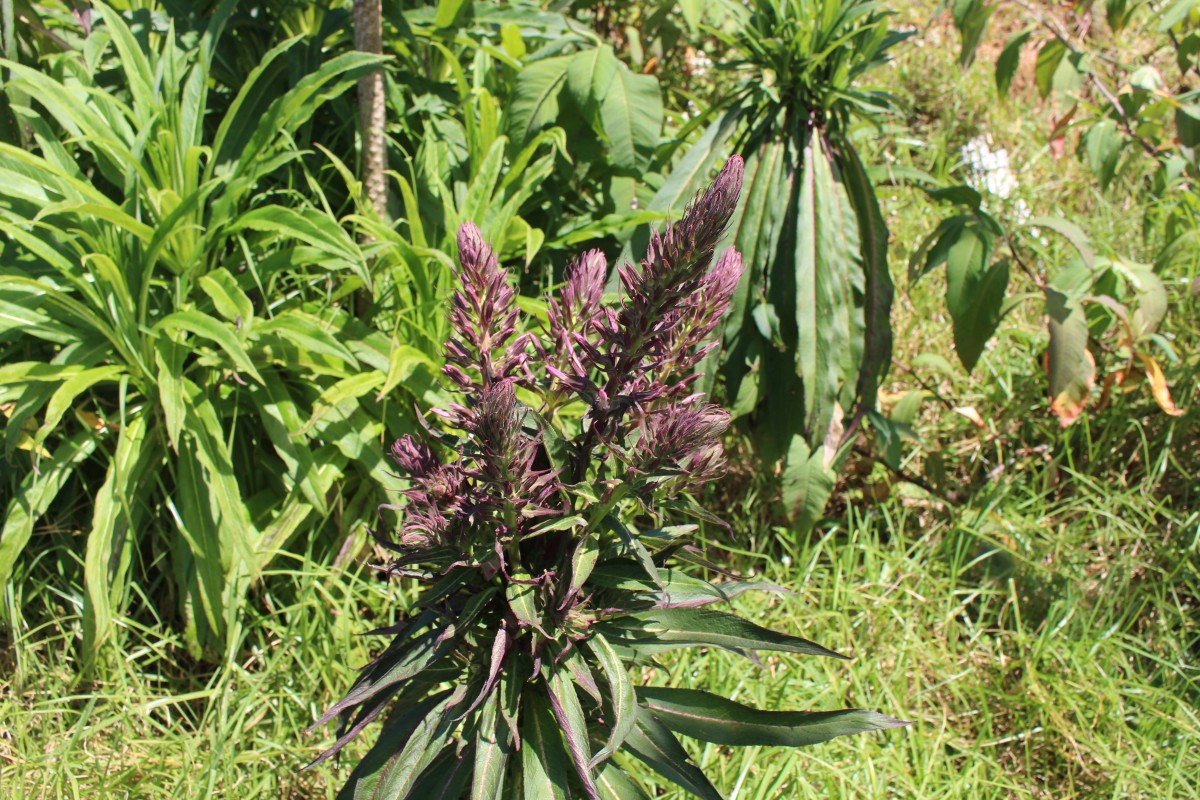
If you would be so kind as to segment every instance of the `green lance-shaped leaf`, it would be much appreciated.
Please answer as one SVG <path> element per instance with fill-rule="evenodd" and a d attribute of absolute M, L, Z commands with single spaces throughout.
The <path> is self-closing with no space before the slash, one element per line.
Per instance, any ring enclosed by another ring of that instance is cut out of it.
<path fill-rule="evenodd" d="M 693 763 L 685 750 L 669 729 L 659 721 L 644 707 L 639 707 L 638 722 L 626 740 L 624 749 L 639 759 L 661 776 L 704 800 L 723 800 L 722 796 L 700 769 Z"/>
<path fill-rule="evenodd" d="M 836 395 L 846 376 L 845 370 L 850 344 L 853 304 L 849 276 L 859 262 L 856 222 L 849 214 L 841 187 L 835 182 L 829 158 L 819 136 L 812 136 L 805 148 L 797 207 L 795 254 L 795 322 L 797 329 L 795 373 L 803 379 L 806 425 L 809 436 L 822 439 L 833 415 Z"/>
<path fill-rule="evenodd" d="M 1006 260 L 991 264 L 992 234 L 981 219 L 963 225 L 946 253 L 947 285 L 946 296 L 947 306 L 953 320 L 956 352 L 969 373 L 976 365 L 986 343 L 993 335 L 999 323 L 1010 271 Z"/>
<path fill-rule="evenodd" d="M 125 594 L 128 569 L 134 547 L 131 537 L 138 530 L 135 515 L 139 484 L 157 449 L 152 442 L 146 442 L 146 415 L 140 414 L 129 419 L 122 430 L 104 482 L 94 500 L 92 526 L 87 539 L 84 567 L 85 594 L 83 608 L 83 649 L 86 663 L 90 663 L 113 628 L 113 612 Z"/>
<path fill-rule="evenodd" d="M 846 657 L 808 640 L 764 628 L 736 615 L 705 608 L 672 608 L 639 612 L 630 616 L 636 621 L 636 627 L 628 627 L 629 636 L 620 643 L 633 645 L 640 649 L 667 649 L 687 645 L 708 645 L 720 647 L 739 653 L 748 650 L 767 650 L 842 658 Z"/>
<path fill-rule="evenodd" d="M 1089 399 L 1095 376 L 1094 361 L 1088 350 L 1088 326 L 1086 314 L 1079 300 L 1053 285 L 1047 288 L 1045 306 L 1050 337 L 1047 355 L 1047 364 L 1052 410 L 1065 428 L 1081 414 Z"/>
<path fill-rule="evenodd" d="M 661 722 L 676 732 L 689 737 L 717 744 L 735 746 L 751 746 L 755 745 L 797 747 L 819 743 L 838 736 L 888 729 L 910 724 L 873 711 L 854 709 L 825 712 L 772 711 L 759 710 L 701 690 L 654 687 L 639 687 L 638 696 L 643 706 Z"/>
<path fill-rule="evenodd" d="M 889 234 L 873 186 L 857 153 L 851 148 L 846 147 L 841 159 L 843 183 L 858 221 L 866 291 L 864 311 L 865 341 L 858 387 L 858 401 L 861 408 L 872 409 L 876 406 L 879 381 L 889 368 L 892 358 L 893 336 L 890 316 L 894 292 L 888 261 L 888 244 Z"/>
<path fill-rule="evenodd" d="M 549 698 L 551 709 L 562 731 L 569 755 L 585 794 L 591 800 L 599 800 L 599 793 L 595 784 L 589 749 L 587 721 L 574 686 L 564 669 L 554 669 L 548 683 Z"/>
<path fill-rule="evenodd" d="M 474 766 L 471 790 L 471 800 L 502 800 L 506 769 L 512 750 L 508 726 L 499 711 L 502 694 L 502 689 L 493 690 L 483 705 L 475 735 Z"/>
<path fill-rule="evenodd" d="M 55 450 L 51 458 L 40 461 L 37 471 L 31 470 L 26 473 L 5 511 L 0 534 L 0 585 L 6 583 L 12 573 L 16 560 L 27 544 L 32 534 L 34 523 L 45 512 L 78 465 L 88 458 L 94 450 L 97 441 L 93 431 L 85 429 L 62 442 Z"/>
<path fill-rule="evenodd" d="M 226 324 L 198 311 L 189 310 L 176 312 L 162 319 L 154 328 L 170 333 L 184 331 L 213 342 L 228 355 L 233 363 L 239 370 L 248 374 L 258 383 L 263 383 L 262 378 L 248 356 L 245 350 Z"/>
<path fill-rule="evenodd" d="M 596 783 L 602 800 L 649 800 L 649 796 L 644 791 L 620 766 L 611 761 L 605 763 L 599 772 Z"/>
<path fill-rule="evenodd" d="M 613 713 L 612 724 L 607 741 L 601 749 L 594 754 L 591 760 L 591 767 L 602 765 L 618 751 L 636 724 L 637 718 L 636 692 L 626 669 L 615 651 L 602 634 L 596 632 L 586 644 L 603 669 L 607 680 L 609 698 Z"/>
<path fill-rule="evenodd" d="M 1007 95 L 1020 63 L 1021 50 L 1032 34 L 1032 30 L 1026 29 L 1010 38 L 997 59 L 995 70 L 995 77 L 998 93 L 1002 96 Z"/>
<path fill-rule="evenodd" d="M 557 723 L 550 709 L 548 699 L 539 693 L 527 691 L 523 693 L 521 716 L 521 737 L 523 796 L 524 800 L 567 800 L 570 796 L 568 775 L 571 770 L 570 763 Z"/>
<path fill-rule="evenodd" d="M 253 304 L 229 271 L 222 266 L 200 277 L 198 281 L 199 286 L 211 300 L 217 313 L 229 321 L 248 331 L 252 325 L 254 316 Z"/>

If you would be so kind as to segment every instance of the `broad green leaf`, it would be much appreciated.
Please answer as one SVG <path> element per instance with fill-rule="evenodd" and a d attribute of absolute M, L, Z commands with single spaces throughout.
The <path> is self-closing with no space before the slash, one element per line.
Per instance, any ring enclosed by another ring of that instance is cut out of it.
<path fill-rule="evenodd" d="M 464 8 L 469 8 L 471 4 L 466 2 L 466 0 L 438 0 L 436 9 L 435 24 L 436 28 L 449 28 L 459 23 Z"/>
<path fill-rule="evenodd" d="M 613 717 L 610 731 L 603 747 L 592 756 L 591 767 L 601 766 L 618 751 L 636 724 L 637 718 L 637 708 L 635 691 L 626 668 L 615 651 L 601 633 L 595 633 L 586 644 L 605 672 Z"/>
<path fill-rule="evenodd" d="M 738 653 L 749 650 L 767 650 L 842 658 L 846 657 L 810 641 L 764 628 L 736 615 L 705 608 L 679 608 L 643 611 L 630 615 L 640 624 L 622 644 L 707 645 L 721 647 Z"/>
<path fill-rule="evenodd" d="M 833 491 L 837 474 L 827 463 L 823 447 L 813 452 L 802 435 L 793 435 L 786 455 L 782 480 L 782 497 L 784 505 L 800 530 L 811 530 L 820 518 Z"/>
<path fill-rule="evenodd" d="M 199 311 L 190 310 L 175 312 L 162 319 L 154 328 L 169 333 L 184 331 L 211 341 L 224 351 L 239 370 L 248 374 L 257 382 L 261 384 L 263 380 L 239 341 L 225 324 Z"/>
<path fill-rule="evenodd" d="M 1081 414 L 1089 399 L 1095 376 L 1095 363 L 1088 349 L 1088 327 L 1087 318 L 1080 302 L 1052 284 L 1046 291 L 1046 308 L 1050 338 L 1047 354 L 1047 368 L 1049 379 L 1052 411 L 1057 415 L 1063 428 L 1069 425 Z"/>
<path fill-rule="evenodd" d="M 957 355 L 967 371 L 973 370 L 987 341 L 992 337 L 1000 320 L 1002 307 L 1009 276 L 1008 262 L 1004 260 L 991 265 L 992 237 L 981 223 L 972 222 L 962 227 L 946 254 L 947 284 L 946 297 L 947 307 L 953 320 L 954 338 Z"/>
<path fill-rule="evenodd" d="M 605 45 L 584 50 L 574 55 L 568 67 L 566 84 L 579 108 L 586 109 L 592 107 L 603 99 L 616 74 L 619 63 L 611 46 Z"/>
<path fill-rule="evenodd" d="M 1007 95 L 1020 63 L 1021 50 L 1032 34 L 1032 29 L 1025 29 L 1010 38 L 998 57 L 995 68 L 995 77 L 998 93 L 1002 96 Z"/>
<path fill-rule="evenodd" d="M 822 712 L 770 711 L 759 710 L 701 690 L 654 687 L 638 687 L 639 700 L 658 720 L 677 733 L 700 740 L 728 746 L 772 746 L 795 747 L 817 744 L 838 736 L 888 729 L 909 724 L 872 711 L 857 709 Z"/>
<path fill-rule="evenodd" d="M 1068 52 L 1066 46 L 1057 39 L 1051 39 L 1043 45 L 1038 54 L 1035 69 L 1035 76 L 1037 87 L 1042 98 L 1046 98 L 1054 87 L 1055 75 Z"/>
<path fill-rule="evenodd" d="M 962 45 L 959 57 L 959 65 L 967 68 L 974 60 L 976 52 L 986 30 L 989 19 L 998 6 L 988 5 L 982 0 L 958 0 L 954 5 L 955 22 L 962 36 Z"/>
<path fill-rule="evenodd" d="M 1091 127 L 1083 137 L 1083 144 L 1089 165 L 1099 181 L 1101 189 L 1107 189 L 1116 173 L 1122 150 L 1123 141 L 1117 130 L 1116 120 L 1103 119 Z"/>
<path fill-rule="evenodd" d="M 603 129 L 610 145 L 610 156 L 616 170 L 634 171 L 645 168 L 652 150 L 658 141 L 663 119 L 662 101 L 657 80 L 653 75 L 636 75 L 624 63 L 618 63 L 616 71 L 602 98 L 600 110 Z"/>
<path fill-rule="evenodd" d="M 531 139 L 537 131 L 555 121 L 559 112 L 558 96 L 566 81 L 568 71 L 575 56 L 557 56 L 529 63 L 518 74 L 512 98 L 509 104 L 507 126 L 513 142 L 522 146 Z"/>
<path fill-rule="evenodd" d="M 570 796 L 568 777 L 571 768 L 558 725 L 550 709 L 547 699 L 537 693 L 528 691 L 524 693 L 521 714 L 521 737 L 523 800 L 568 800 Z"/>
<path fill-rule="evenodd" d="M 722 796 L 703 773 L 697 768 L 675 736 L 644 707 L 640 707 L 637 724 L 625 741 L 624 750 L 631 753 L 661 776 L 703 800 L 723 800 Z"/>
<path fill-rule="evenodd" d="M 75 468 L 89 457 L 95 449 L 97 440 L 93 431 L 84 430 L 65 440 L 55 449 L 52 457 L 40 460 L 36 470 L 30 469 L 26 471 L 6 509 L 0 533 L 0 585 L 5 584 L 11 576 L 17 559 L 31 538 L 35 521 L 45 513 L 65 483 L 74 473 Z"/>

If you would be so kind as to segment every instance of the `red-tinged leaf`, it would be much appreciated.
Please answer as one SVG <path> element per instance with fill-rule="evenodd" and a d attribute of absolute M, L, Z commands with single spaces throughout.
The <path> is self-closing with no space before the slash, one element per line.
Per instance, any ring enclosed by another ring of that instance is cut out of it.
<path fill-rule="evenodd" d="M 544 695 L 526 692 L 523 699 L 521 717 L 523 799 L 528 800 L 570 800 L 568 774 L 570 770 L 569 759 L 564 749 L 560 731 Z"/>
<path fill-rule="evenodd" d="M 853 709 L 826 712 L 768 711 L 756 709 L 700 690 L 657 687 L 639 687 L 638 695 L 645 708 L 661 722 L 676 732 L 697 739 L 723 745 L 740 746 L 758 745 L 795 747 L 820 743 L 838 736 L 895 728 L 911 724 L 869 710 Z"/>
<path fill-rule="evenodd" d="M 635 691 L 625 666 L 615 651 L 602 634 L 596 632 L 586 645 L 596 657 L 606 675 L 613 716 L 613 720 L 607 743 L 592 758 L 591 763 L 593 767 L 603 764 L 620 748 L 636 724 L 638 715 Z"/>
<path fill-rule="evenodd" d="M 599 793 L 595 784 L 590 755 L 587 722 L 573 684 L 566 676 L 564 670 L 555 670 L 551 676 L 549 683 L 549 698 L 552 711 L 562 731 L 572 763 L 586 795 L 591 800 L 599 800 Z"/>
<path fill-rule="evenodd" d="M 502 691 L 494 691 L 485 702 L 475 734 L 474 768 L 471 789 L 471 800 L 501 800 L 503 791 L 506 768 L 512 752 L 509 733 L 499 710 Z"/>

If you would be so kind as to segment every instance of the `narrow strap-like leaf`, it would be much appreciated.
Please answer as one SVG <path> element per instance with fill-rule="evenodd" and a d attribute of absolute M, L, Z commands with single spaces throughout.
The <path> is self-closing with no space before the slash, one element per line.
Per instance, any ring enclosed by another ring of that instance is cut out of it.
<path fill-rule="evenodd" d="M 504 787 L 505 772 L 512 749 L 506 723 L 500 713 L 499 708 L 502 691 L 496 690 L 489 695 L 483 706 L 475 736 L 474 761 L 470 800 L 501 800 Z"/>
<path fill-rule="evenodd" d="M 638 713 L 635 691 L 625 666 L 615 651 L 601 633 L 595 633 L 586 645 L 596 657 L 604 671 L 608 682 L 609 696 L 613 712 L 613 724 L 606 744 L 592 758 L 591 763 L 593 767 L 603 764 L 619 749 L 636 724 Z"/>
<path fill-rule="evenodd" d="M 692 761 L 674 735 L 644 708 L 639 711 L 638 721 L 623 745 L 623 749 L 631 753 L 660 775 L 704 800 L 723 800 L 722 796 L 698 767 Z"/>
<path fill-rule="evenodd" d="M 806 639 L 766 629 L 736 615 L 705 608 L 671 608 L 639 612 L 631 616 L 641 624 L 641 631 L 632 631 L 625 644 L 710 645 L 732 650 L 769 650 L 841 658 L 846 657 Z"/>
<path fill-rule="evenodd" d="M 664 724 L 676 732 L 694 738 L 722 745 L 743 746 L 761 745 L 795 747 L 820 743 L 839 736 L 900 727 L 910 724 L 873 711 L 861 709 L 848 709 L 825 712 L 791 711 L 767 711 L 753 708 L 701 690 L 654 687 L 638 687 L 637 694 L 645 708 Z"/>
<path fill-rule="evenodd" d="M 524 692 L 521 715 L 523 800 L 568 800 L 571 796 L 568 782 L 569 760 L 564 748 L 559 729 L 545 696 L 534 692 Z"/>
<path fill-rule="evenodd" d="M 566 670 L 559 669 L 552 673 L 549 683 L 549 698 L 552 711 L 561 728 L 571 760 L 588 800 L 599 800 L 599 794 L 594 781 L 586 719 L 573 683 L 566 675 Z"/>

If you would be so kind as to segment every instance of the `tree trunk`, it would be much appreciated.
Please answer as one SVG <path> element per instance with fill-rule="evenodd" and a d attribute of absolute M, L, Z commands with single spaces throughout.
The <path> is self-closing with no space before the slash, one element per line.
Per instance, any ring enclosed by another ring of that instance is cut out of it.
<path fill-rule="evenodd" d="M 368 200 L 380 219 L 386 219 L 387 203 L 385 130 L 386 114 L 384 95 L 384 76 L 381 69 L 359 79 L 358 85 L 362 148 L 361 178 Z M 382 55 L 382 23 L 381 0 L 353 0 L 353 19 L 356 50 Z"/>

